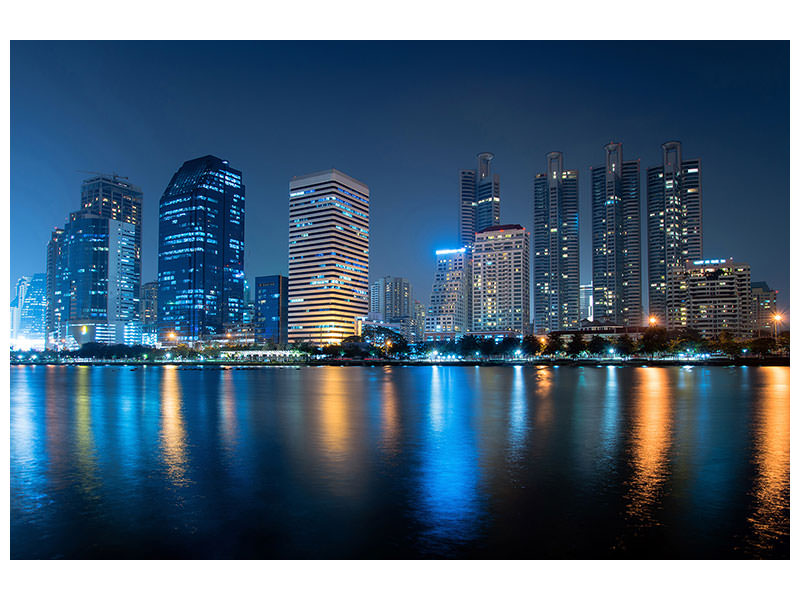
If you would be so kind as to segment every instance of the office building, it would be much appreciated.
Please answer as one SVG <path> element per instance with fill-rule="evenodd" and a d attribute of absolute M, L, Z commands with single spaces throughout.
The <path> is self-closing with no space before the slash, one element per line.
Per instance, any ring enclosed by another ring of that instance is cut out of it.
<path fill-rule="evenodd" d="M 687 328 L 697 330 L 703 337 L 712 338 L 725 331 L 738 338 L 752 337 L 753 315 L 750 269 L 748 264 L 735 262 L 731 259 L 710 259 L 706 260 L 685 261 L 682 265 L 671 270 L 668 277 L 667 304 L 667 329 Z"/>
<path fill-rule="evenodd" d="M 681 268 L 686 261 L 702 260 L 703 251 L 702 230 L 702 197 L 701 164 L 699 159 L 686 160 L 682 156 L 681 142 L 671 141 L 662 145 L 662 165 L 647 169 L 647 225 L 649 313 L 660 322 L 664 322 L 668 300 L 668 275 L 673 269 Z"/>
<path fill-rule="evenodd" d="M 385 276 L 374 281 L 370 287 L 370 313 L 379 313 L 382 319 L 387 321 L 404 317 L 411 317 L 413 313 L 412 287 L 408 279 L 399 277 Z"/>
<path fill-rule="evenodd" d="M 241 172 L 231 167 L 227 161 L 213 156 L 206 156 L 185 162 L 172 178 L 159 202 L 158 297 L 158 329 L 160 342 L 191 343 L 223 334 L 226 328 L 241 325 L 244 303 L 244 255 L 245 189 Z"/>
<path fill-rule="evenodd" d="M 551 152 L 546 157 L 547 167 L 546 172 L 537 175 L 534 182 L 534 331 L 539 334 L 551 331 L 577 329 L 580 320 L 579 273 L 578 171 L 564 169 L 562 152 Z"/>
<path fill-rule="evenodd" d="M 141 289 L 140 309 L 141 313 L 141 319 L 143 326 L 150 326 L 158 323 L 158 281 L 154 281 L 142 284 Z"/>
<path fill-rule="evenodd" d="M 335 168 L 325 171 L 294 178 L 290 181 L 289 208 L 289 239 L 288 334 L 289 342 L 307 341 L 316 344 L 334 344 L 356 333 L 356 317 L 364 316 L 369 311 L 369 187 Z"/>
<path fill-rule="evenodd" d="M 425 327 L 426 309 L 425 305 L 415 299 L 413 308 L 414 314 L 414 326 L 413 333 L 414 331 L 413 340 L 415 342 L 420 342 L 424 341 Z"/>
<path fill-rule="evenodd" d="M 530 251 L 528 230 L 519 225 L 498 225 L 486 228 L 476 233 L 472 254 L 472 322 L 470 330 L 474 332 L 503 331 L 522 336 L 529 321 L 530 294 L 529 289 L 529 261 Z"/>
<path fill-rule="evenodd" d="M 593 284 L 580 284 L 580 321 L 593 321 L 594 317 L 593 308 Z"/>
<path fill-rule="evenodd" d="M 494 158 L 493 153 L 485 152 L 477 155 L 478 162 L 477 169 L 461 170 L 459 174 L 460 222 L 460 242 L 463 247 L 470 247 L 473 243 L 476 232 L 486 228 L 500 223 L 500 186 L 499 175 L 492 173 L 491 162 Z"/>
<path fill-rule="evenodd" d="M 136 315 L 140 315 L 141 258 L 142 236 L 142 190 L 128 182 L 126 177 L 121 177 L 115 174 L 111 175 L 96 174 L 97 176 L 84 180 L 81 187 L 81 203 L 82 211 L 130 224 L 134 226 L 134 308 Z"/>
<path fill-rule="evenodd" d="M 624 161 L 621 143 L 611 143 L 605 146 L 605 165 L 591 169 L 592 196 L 592 269 L 594 316 L 599 319 L 630 327 L 641 326 L 642 314 L 641 224 L 640 164 L 638 160 Z"/>
<path fill-rule="evenodd" d="M 457 249 L 444 249 L 436 251 L 436 262 L 434 278 L 425 324 L 425 340 L 447 339 L 459 337 L 465 333 L 469 327 L 467 303 L 469 298 L 468 291 L 471 287 L 471 275 L 469 257 L 466 247 Z"/>
<path fill-rule="evenodd" d="M 48 242 L 46 256 L 46 314 L 45 318 L 46 338 L 46 349 L 53 349 L 58 348 L 63 320 L 63 315 L 65 308 L 61 293 L 63 286 L 64 269 L 62 267 L 64 258 L 62 254 L 64 249 L 64 228 L 55 228 L 51 234 L 51 238 Z"/>
<path fill-rule="evenodd" d="M 763 281 L 752 283 L 751 288 L 753 308 L 754 331 L 754 335 L 758 337 L 773 335 L 774 327 L 774 318 L 777 313 L 777 290 L 772 289 Z"/>
<path fill-rule="evenodd" d="M 254 332 L 256 343 L 270 342 L 274 344 L 286 345 L 288 338 L 288 278 L 280 275 L 256 277 L 255 281 L 254 324 Z"/>
<path fill-rule="evenodd" d="M 23 350 L 43 350 L 45 346 L 46 316 L 46 277 L 44 273 L 39 273 L 29 277 L 21 277 L 18 281 L 16 287 L 16 296 L 11 302 L 11 330 L 10 341 L 13 348 Z"/>

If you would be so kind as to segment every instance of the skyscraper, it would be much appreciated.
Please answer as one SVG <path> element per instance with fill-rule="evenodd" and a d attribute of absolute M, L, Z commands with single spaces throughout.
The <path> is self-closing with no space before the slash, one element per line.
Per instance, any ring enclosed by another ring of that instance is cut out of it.
<path fill-rule="evenodd" d="M 469 247 L 473 244 L 475 233 L 480 230 L 500 223 L 500 186 L 499 175 L 491 173 L 491 162 L 495 156 L 491 153 L 486 152 L 478 154 L 478 169 L 461 170 L 459 174 L 460 208 L 460 241 L 463 247 Z"/>
<path fill-rule="evenodd" d="M 547 171 L 537 175 L 534 182 L 534 327 L 535 333 L 546 333 L 553 330 L 576 329 L 579 323 L 579 245 L 578 204 L 578 170 L 564 170 L 562 152 L 552 152 L 547 155 Z"/>
<path fill-rule="evenodd" d="M 336 343 L 356 333 L 355 319 L 368 313 L 369 230 L 369 188 L 363 183 L 335 169 L 293 178 L 290 182 L 289 207 L 289 325 L 288 336 L 290 342 L 307 341 L 318 344 Z"/>
<path fill-rule="evenodd" d="M 413 316 L 413 306 L 412 287 L 407 278 L 387 276 L 374 280 L 370 287 L 370 313 L 379 313 L 384 321 Z"/>
<path fill-rule="evenodd" d="M 142 284 L 141 289 L 141 297 L 140 302 L 141 318 L 143 325 L 148 326 L 157 324 L 158 318 L 158 281 L 155 281 Z"/>
<path fill-rule="evenodd" d="M 30 277 L 21 277 L 16 285 L 17 294 L 11 304 L 11 343 L 14 348 L 26 350 L 30 349 L 41 350 L 45 348 L 46 317 L 46 274 L 38 273 Z"/>
<path fill-rule="evenodd" d="M 587 320 L 592 321 L 594 317 L 593 304 L 593 285 L 591 282 L 588 284 L 580 284 L 580 321 Z"/>
<path fill-rule="evenodd" d="M 60 339 L 64 309 L 65 309 L 61 294 L 62 290 L 62 279 L 64 275 L 63 268 L 64 228 L 55 228 L 47 245 L 46 266 L 46 296 L 47 300 L 45 321 L 46 335 L 46 348 L 50 349 L 58 347 Z"/>
<path fill-rule="evenodd" d="M 609 143 L 605 148 L 605 165 L 591 169 L 592 187 L 592 270 L 594 315 L 597 319 L 608 320 L 622 326 L 640 326 L 642 316 L 641 219 L 640 172 L 639 160 L 624 161 L 622 143 Z"/>
<path fill-rule="evenodd" d="M 476 233 L 472 254 L 472 324 L 470 330 L 478 332 L 499 331 L 512 331 L 521 337 L 529 323 L 530 298 L 529 283 L 529 258 L 530 254 L 529 233 L 521 225 L 499 225 L 486 228 Z"/>
<path fill-rule="evenodd" d="M 160 201 L 159 208 L 158 306 L 159 340 L 192 342 L 223 333 L 226 325 L 234 326 L 241 323 L 244 303 L 244 249 L 245 193 L 241 172 L 229 166 L 228 161 L 210 155 L 185 162 L 172 178 Z"/>
<path fill-rule="evenodd" d="M 275 344 L 286 344 L 288 339 L 288 277 L 278 275 L 255 277 L 255 314 L 254 321 L 255 339 L 257 343 L 263 343 L 269 341 Z"/>
<path fill-rule="evenodd" d="M 745 263 L 738 263 L 730 259 L 712 259 L 706 260 L 687 261 L 670 271 L 668 281 L 666 326 L 670 329 L 683 328 L 694 329 L 705 337 L 714 337 L 725 331 L 730 332 L 733 336 L 749 338 L 752 334 L 753 324 L 750 266 Z"/>
<path fill-rule="evenodd" d="M 115 174 L 111 175 L 99 175 L 84 181 L 81 187 L 81 201 L 82 211 L 134 225 L 134 299 L 136 316 L 140 315 L 141 310 L 139 306 L 141 278 L 142 211 L 142 194 L 141 189 L 125 181 L 126 177 L 121 177 Z"/>
<path fill-rule="evenodd" d="M 767 336 L 771 336 L 773 332 L 774 318 L 777 312 L 777 290 L 771 289 L 765 281 L 752 282 L 751 288 L 753 308 L 754 335 L 758 337 Z"/>
<path fill-rule="evenodd" d="M 471 281 L 469 257 L 465 248 L 445 249 L 436 251 L 436 264 L 433 285 L 425 325 L 425 339 L 454 338 L 463 335 L 469 327 L 467 304 L 469 298 L 468 291 L 471 287 Z"/>
<path fill-rule="evenodd" d="M 649 313 L 663 323 L 666 318 L 666 311 L 668 284 L 667 278 L 672 269 L 679 268 L 687 261 L 701 260 L 703 252 L 702 231 L 702 197 L 701 164 L 699 159 L 683 160 L 680 142 L 673 141 L 662 144 L 662 165 L 647 169 L 648 268 Z"/>

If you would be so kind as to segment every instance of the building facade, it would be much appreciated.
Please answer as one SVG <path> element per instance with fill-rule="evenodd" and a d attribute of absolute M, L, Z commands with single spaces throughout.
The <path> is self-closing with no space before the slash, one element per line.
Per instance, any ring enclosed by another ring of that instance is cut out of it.
<path fill-rule="evenodd" d="M 492 173 L 491 162 L 494 158 L 493 153 L 485 152 L 477 155 L 478 164 L 476 169 L 461 170 L 459 174 L 459 181 L 460 217 L 459 222 L 460 242 L 463 247 L 470 247 L 473 243 L 476 232 L 486 228 L 500 223 L 500 184 L 499 175 Z"/>
<path fill-rule="evenodd" d="M 425 322 L 425 340 L 461 337 L 469 328 L 467 303 L 469 298 L 468 291 L 471 286 L 471 272 L 469 255 L 466 248 L 437 250 L 434 280 Z"/>
<path fill-rule="evenodd" d="M 54 349 L 58 347 L 62 325 L 64 309 L 64 303 L 61 295 L 63 272 L 64 228 L 56 228 L 51 234 L 51 238 L 48 243 L 46 257 L 46 314 L 45 318 L 46 338 L 46 349 Z"/>
<path fill-rule="evenodd" d="M 534 245 L 534 329 L 537 334 L 551 331 L 576 329 L 579 325 L 580 317 L 579 288 L 579 271 L 578 170 L 564 170 L 562 152 L 552 152 L 547 155 L 547 171 L 537 175 L 534 182 Z"/>
<path fill-rule="evenodd" d="M 364 316 L 369 311 L 369 188 L 363 183 L 335 169 L 293 178 L 290 182 L 289 207 L 289 239 L 288 336 L 289 342 L 306 341 L 317 344 L 334 344 L 356 333 L 356 317 Z"/>
<path fill-rule="evenodd" d="M 285 345 L 288 341 L 288 278 L 281 275 L 256 277 L 255 281 L 254 322 L 254 332 L 256 343 L 270 342 L 276 344 Z"/>
<path fill-rule="evenodd" d="M 390 320 L 413 316 L 413 304 L 412 287 L 407 278 L 387 276 L 374 280 L 370 287 L 370 313 L 379 313 L 383 320 Z"/>
<path fill-rule="evenodd" d="M 754 331 L 754 335 L 758 337 L 773 336 L 774 319 L 777 312 L 777 291 L 770 288 L 766 282 L 760 281 L 752 283 L 751 288 L 753 308 Z"/>
<path fill-rule="evenodd" d="M 641 325 L 642 317 L 641 216 L 640 165 L 638 160 L 624 161 L 622 143 L 611 143 L 605 146 L 605 165 L 591 169 L 592 197 L 592 271 L 594 315 L 599 319 L 609 320 L 620 325 L 634 327 Z"/>
<path fill-rule="evenodd" d="M 672 269 L 668 278 L 667 329 L 688 328 L 696 330 L 704 337 L 713 338 L 725 331 L 738 338 L 750 338 L 753 332 L 753 318 L 750 268 L 748 264 L 735 262 L 731 259 L 711 259 L 707 260 L 686 261 L 679 267 Z"/>
<path fill-rule="evenodd" d="M 142 201 L 143 197 L 141 189 L 125 180 L 128 178 L 115 175 L 100 175 L 83 181 L 81 188 L 81 203 L 82 211 L 130 224 L 134 226 L 134 298 L 136 316 L 140 315 L 141 310 L 139 305 L 141 280 L 142 215 Z"/>
<path fill-rule="evenodd" d="M 158 281 L 143 283 L 141 289 L 140 310 L 141 308 L 141 318 L 143 326 L 151 326 L 157 324 L 158 320 Z"/>
<path fill-rule="evenodd" d="M 472 254 L 472 321 L 470 330 L 475 332 L 496 331 L 513 332 L 519 336 L 523 336 L 530 319 L 529 265 L 530 247 L 528 230 L 519 225 L 498 225 L 486 228 L 476 233 Z"/>
<path fill-rule="evenodd" d="M 231 167 L 227 161 L 213 156 L 206 156 L 185 162 L 173 176 L 159 203 L 158 306 L 158 333 L 160 341 L 191 343 L 223 334 L 226 327 L 235 327 L 241 323 L 244 304 L 244 255 L 245 189 L 241 172 Z"/>
<path fill-rule="evenodd" d="M 681 268 L 686 261 L 702 260 L 703 251 L 702 226 L 702 190 L 701 163 L 699 159 L 684 160 L 680 142 L 673 141 L 662 144 L 662 165 L 647 169 L 647 226 L 649 314 L 661 322 L 665 322 L 668 299 L 668 275 L 674 269 Z"/>
<path fill-rule="evenodd" d="M 45 349 L 46 333 L 46 310 L 47 302 L 45 273 L 37 273 L 30 277 L 23 277 L 18 281 L 16 298 L 12 302 L 12 314 L 11 341 L 14 348 L 26 350 L 32 349 L 41 350 Z"/>
<path fill-rule="evenodd" d="M 593 321 L 594 317 L 593 306 L 593 284 L 591 283 L 580 285 L 580 321 Z"/>

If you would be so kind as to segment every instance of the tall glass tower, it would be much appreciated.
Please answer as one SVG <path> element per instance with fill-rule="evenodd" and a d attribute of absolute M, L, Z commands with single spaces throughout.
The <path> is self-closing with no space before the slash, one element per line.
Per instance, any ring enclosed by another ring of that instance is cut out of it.
<path fill-rule="evenodd" d="M 139 305 L 141 278 L 142 211 L 142 194 L 141 189 L 126 181 L 127 177 L 121 177 L 115 174 L 111 175 L 98 174 L 98 176 L 85 180 L 81 187 L 81 201 L 82 211 L 134 225 L 134 285 L 135 312 L 138 317 L 141 311 Z"/>
<path fill-rule="evenodd" d="M 592 248 L 593 314 L 595 319 L 609 320 L 619 325 L 640 327 L 642 314 L 641 261 L 641 216 L 640 165 L 638 160 L 624 162 L 622 144 L 611 143 L 605 146 L 605 165 L 591 169 L 592 191 Z"/>
<path fill-rule="evenodd" d="M 289 233 L 288 336 L 289 342 L 306 341 L 317 344 L 337 343 L 356 333 L 356 318 L 365 315 L 369 308 L 369 188 L 363 183 L 335 169 L 293 178 L 290 182 L 289 205 Z"/>
<path fill-rule="evenodd" d="M 287 317 L 288 305 L 288 278 L 281 275 L 255 277 L 255 338 L 258 343 L 269 341 L 276 344 L 286 344 L 288 335 L 288 321 Z"/>
<path fill-rule="evenodd" d="M 478 163 L 477 169 L 461 170 L 459 174 L 460 220 L 460 242 L 465 248 L 473 245 L 476 233 L 483 229 L 500 224 L 500 184 L 499 175 L 492 173 L 491 165 L 494 155 L 488 151 L 477 155 Z"/>
<path fill-rule="evenodd" d="M 210 155 L 185 162 L 172 178 L 161 199 L 159 207 L 158 312 L 159 340 L 170 342 L 193 342 L 223 333 L 226 326 L 241 323 L 244 304 L 244 245 L 245 191 L 241 172 L 229 166 L 228 161 Z"/>
<path fill-rule="evenodd" d="M 662 144 L 663 164 L 647 169 L 647 209 L 649 313 L 662 324 L 666 323 L 667 317 L 666 313 L 668 286 L 667 275 L 671 270 L 683 267 L 686 261 L 702 260 L 703 256 L 702 229 L 702 198 L 701 163 L 699 159 L 683 160 L 680 142 L 673 141 Z"/>
<path fill-rule="evenodd" d="M 536 333 L 578 328 L 580 318 L 579 280 L 578 170 L 564 170 L 562 152 L 552 152 L 547 155 L 547 171 L 536 176 L 534 184 L 534 329 Z"/>

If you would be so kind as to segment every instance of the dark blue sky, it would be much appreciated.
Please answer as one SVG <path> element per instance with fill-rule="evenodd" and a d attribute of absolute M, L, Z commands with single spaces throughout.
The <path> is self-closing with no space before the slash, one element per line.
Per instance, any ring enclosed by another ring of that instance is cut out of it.
<path fill-rule="evenodd" d="M 532 178 L 543 169 L 547 151 L 563 150 L 567 167 L 581 171 L 581 282 L 591 279 L 589 167 L 602 164 L 604 143 L 621 140 L 626 159 L 641 158 L 643 170 L 658 163 L 662 141 L 682 140 L 685 157 L 703 159 L 705 255 L 749 261 L 754 280 L 765 280 L 780 291 L 779 305 L 789 309 L 789 43 L 779 42 L 11 42 L 11 280 L 45 269 L 45 248 L 51 230 L 79 207 L 82 170 L 120 173 L 144 191 L 143 279 L 156 278 L 158 201 L 171 176 L 185 160 L 213 153 L 242 171 L 246 187 L 246 270 L 248 277 L 287 272 L 288 184 L 290 177 L 335 166 L 369 185 L 371 192 L 371 279 L 387 274 L 410 277 L 418 300 L 428 303 L 436 248 L 453 246 L 457 239 L 457 171 L 474 165 L 477 152 L 492 151 L 501 181 L 501 219 L 508 223 L 532 224 Z"/>

